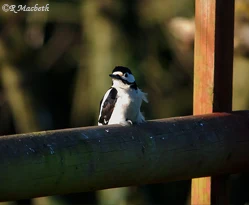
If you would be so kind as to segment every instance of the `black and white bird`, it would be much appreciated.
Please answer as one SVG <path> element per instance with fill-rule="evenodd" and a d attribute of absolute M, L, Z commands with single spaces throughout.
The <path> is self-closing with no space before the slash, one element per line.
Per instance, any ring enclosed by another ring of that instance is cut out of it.
<path fill-rule="evenodd" d="M 143 92 L 138 88 L 134 77 L 132 73 L 129 68 L 121 66 L 116 66 L 112 72 L 113 73 L 109 75 L 112 79 L 112 87 L 106 92 L 104 96 L 100 102 L 100 111 L 98 121 L 98 125 L 107 125 L 114 124 L 129 125 L 137 123 L 141 123 L 145 121 L 144 117 L 141 112 L 140 109 L 142 101 L 148 102 L 146 95 L 148 95 Z"/>

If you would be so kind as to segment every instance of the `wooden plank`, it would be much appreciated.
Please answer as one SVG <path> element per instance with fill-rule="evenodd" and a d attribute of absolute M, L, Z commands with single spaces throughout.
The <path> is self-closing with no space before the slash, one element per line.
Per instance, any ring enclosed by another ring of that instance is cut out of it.
<path fill-rule="evenodd" d="M 228 112 L 232 110 L 232 86 L 233 64 L 233 47 L 234 25 L 234 0 L 196 0 L 195 11 L 196 32 L 195 37 L 194 85 L 194 114 L 202 114 L 225 111 Z M 227 202 L 227 196 L 226 177 L 216 177 L 212 179 L 209 177 L 192 180 L 192 189 L 191 204 L 225 204 Z"/>
<path fill-rule="evenodd" d="M 249 156 L 249 111 L 210 114 L 204 115 L 162 119 L 128 127 L 118 126 L 101 126 L 41 132 L 0 137 L 0 201 L 30 198 L 41 196 L 72 193 L 118 187 L 182 180 L 213 175 L 235 173 L 243 171 L 249 171 L 249 158 L 243 156 Z"/>

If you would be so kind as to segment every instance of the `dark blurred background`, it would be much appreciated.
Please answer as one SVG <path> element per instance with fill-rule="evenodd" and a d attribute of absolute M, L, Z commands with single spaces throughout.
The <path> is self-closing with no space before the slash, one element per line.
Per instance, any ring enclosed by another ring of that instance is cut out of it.
<path fill-rule="evenodd" d="M 33 6 L 37 4 L 42 7 L 49 3 L 49 12 L 20 12 L 16 13 L 0 11 L 0 135 L 31 132 L 41 130 L 60 129 L 64 128 L 97 125 L 99 102 L 105 91 L 111 86 L 111 80 L 108 75 L 116 65 L 128 66 L 132 71 L 140 88 L 149 95 L 149 104 L 145 104 L 142 108 L 147 120 L 192 114 L 193 76 L 193 58 L 195 26 L 194 21 L 194 0 L 82 0 L 40 1 L 36 0 L 22 1 L 1 0 L 1 4 Z M 189 204 L 190 196 L 190 180 L 172 183 L 134 187 L 91 193 L 83 193 L 60 196 L 46 197 L 16 202 L 6 202 L 6 204 L 31 204 L 35 205 L 102 204 L 134 205 L 143 204 Z M 234 81 L 233 110 L 249 109 L 249 0 L 236 0 L 235 30 Z M 233 204 L 244 204 L 249 201 L 248 178 L 246 174 L 238 174 L 232 176 L 230 180 L 233 192 L 231 199 Z"/>

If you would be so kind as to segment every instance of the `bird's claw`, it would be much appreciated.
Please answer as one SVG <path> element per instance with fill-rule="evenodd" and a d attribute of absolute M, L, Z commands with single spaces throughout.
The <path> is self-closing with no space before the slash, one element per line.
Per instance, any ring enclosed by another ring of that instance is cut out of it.
<path fill-rule="evenodd" d="M 126 120 L 126 121 L 119 123 L 123 126 L 129 126 L 133 125 L 132 121 L 130 120 Z"/>

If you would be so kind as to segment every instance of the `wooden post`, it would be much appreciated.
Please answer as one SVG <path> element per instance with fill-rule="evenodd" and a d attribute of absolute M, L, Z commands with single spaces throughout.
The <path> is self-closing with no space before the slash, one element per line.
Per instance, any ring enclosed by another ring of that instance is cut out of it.
<path fill-rule="evenodd" d="M 194 115 L 223 111 L 228 112 L 232 110 L 232 86 L 233 64 L 233 48 L 234 26 L 234 0 L 195 0 L 195 21 L 196 25 L 195 42 L 194 81 Z M 192 205 L 203 204 L 228 204 L 226 180 L 226 176 L 222 176 L 218 177 L 207 177 L 192 180 L 192 188 L 191 203 Z"/>

